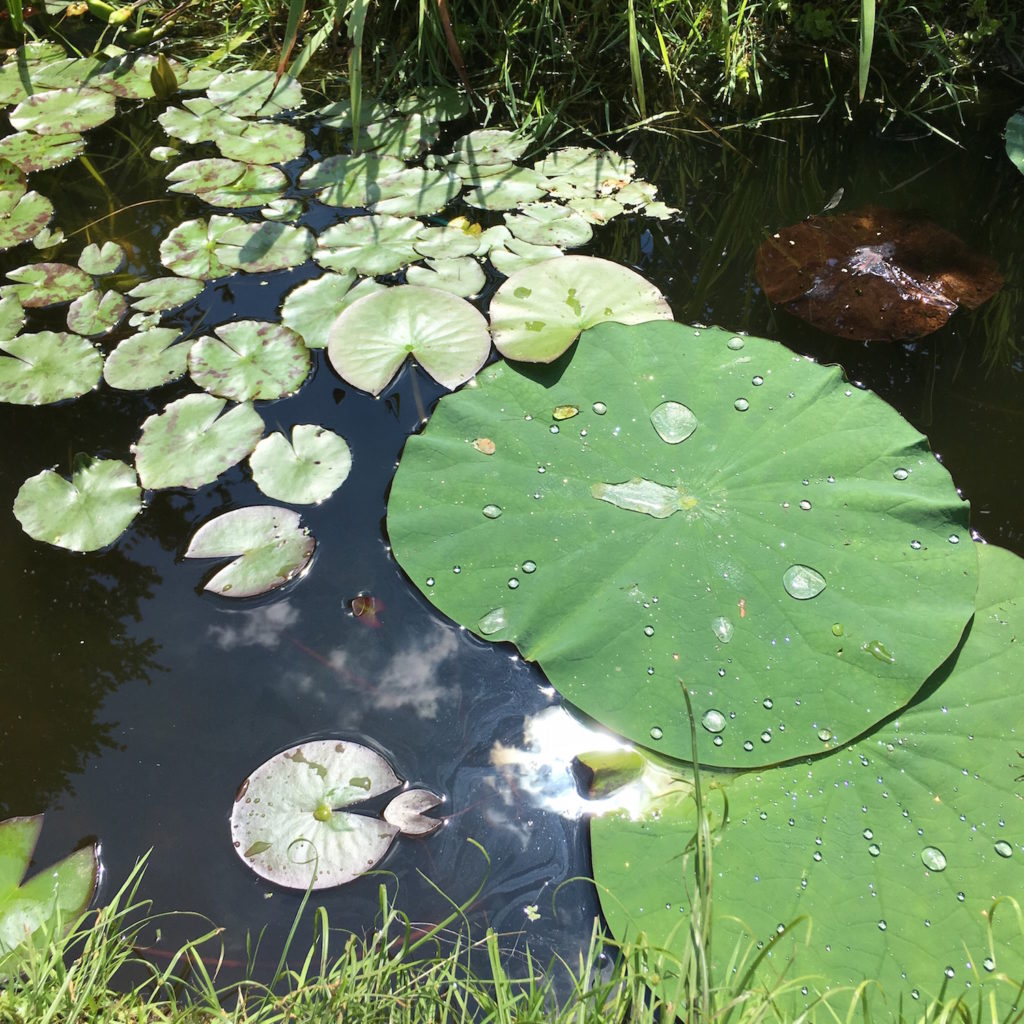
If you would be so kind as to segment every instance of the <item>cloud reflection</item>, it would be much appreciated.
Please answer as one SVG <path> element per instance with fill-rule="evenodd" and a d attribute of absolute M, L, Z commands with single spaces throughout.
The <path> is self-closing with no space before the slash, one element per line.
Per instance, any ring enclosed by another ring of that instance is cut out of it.
<path fill-rule="evenodd" d="M 276 647 L 281 641 L 283 633 L 299 620 L 299 611 L 286 600 L 251 609 L 227 613 L 239 620 L 240 625 L 212 625 L 208 627 L 208 634 L 221 649 L 228 651 L 245 646 L 257 646 L 270 649 Z"/>

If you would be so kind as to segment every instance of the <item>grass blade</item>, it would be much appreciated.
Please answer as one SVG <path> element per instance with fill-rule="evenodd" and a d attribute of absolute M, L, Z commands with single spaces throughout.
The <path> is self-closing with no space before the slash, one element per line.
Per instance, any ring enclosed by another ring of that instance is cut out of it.
<path fill-rule="evenodd" d="M 867 81 L 871 63 L 875 26 L 876 0 L 861 0 L 860 34 L 859 41 L 858 92 L 859 101 L 863 102 L 866 93 Z"/>

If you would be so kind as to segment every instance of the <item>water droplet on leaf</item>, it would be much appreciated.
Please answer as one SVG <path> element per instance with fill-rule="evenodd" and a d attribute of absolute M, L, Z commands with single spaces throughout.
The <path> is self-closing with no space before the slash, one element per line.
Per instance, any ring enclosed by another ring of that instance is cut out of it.
<path fill-rule="evenodd" d="M 901 467 L 894 470 L 893 475 L 894 479 L 901 481 L 906 480 L 909 475 L 909 471 L 906 469 Z"/>
<path fill-rule="evenodd" d="M 999 840 L 994 845 L 995 852 L 1000 856 L 1004 858 L 1012 857 L 1013 849 L 1010 843 L 1004 840 Z"/>
<path fill-rule="evenodd" d="M 604 415 L 607 411 L 607 406 L 602 402 L 595 402 L 593 405 L 593 410 L 596 415 Z"/>
<path fill-rule="evenodd" d="M 478 627 L 480 633 L 486 636 L 492 635 L 504 628 L 507 624 L 505 609 L 500 607 L 490 611 L 479 620 Z"/>
<path fill-rule="evenodd" d="M 737 336 L 730 338 L 727 343 L 728 349 L 735 351 L 743 350 L 745 343 L 743 338 Z"/>
<path fill-rule="evenodd" d="M 657 407 L 650 415 L 651 422 L 661 439 L 669 444 L 678 444 L 690 437 L 696 429 L 698 424 L 696 416 L 686 405 L 673 401 L 666 401 Z"/>
<path fill-rule="evenodd" d="M 832 740 L 833 736 L 832 730 L 825 728 L 818 729 L 817 735 L 819 740 L 826 743 Z"/>
<path fill-rule="evenodd" d="M 936 847 L 928 846 L 921 851 L 921 859 L 924 864 L 930 871 L 938 873 L 944 871 L 947 866 L 947 860 L 942 850 Z"/>
<path fill-rule="evenodd" d="M 513 577 L 508 580 L 507 585 L 509 589 L 513 589 L 519 588 L 520 582 L 517 578 Z"/>
<path fill-rule="evenodd" d="M 721 616 L 714 619 L 711 624 L 713 632 L 722 643 L 730 643 L 734 632 L 734 627 L 730 620 Z"/>
<path fill-rule="evenodd" d="M 863 645 L 862 650 L 869 653 L 878 660 L 890 664 L 895 663 L 896 659 L 894 655 L 887 649 L 883 643 L 877 640 L 871 640 Z"/>
<path fill-rule="evenodd" d="M 500 517 L 503 511 L 500 506 L 493 504 L 489 504 L 483 507 L 482 512 L 484 516 L 490 519 L 496 519 Z"/>
<path fill-rule="evenodd" d="M 651 728 L 650 733 L 651 738 L 655 740 L 660 740 L 663 736 L 663 731 L 660 727 L 656 726 Z"/>
<path fill-rule="evenodd" d="M 537 567 L 535 562 L 531 560 L 525 560 L 522 565 L 522 572 L 529 574 L 535 572 Z"/>
<path fill-rule="evenodd" d="M 823 576 L 816 570 L 808 566 L 800 564 L 793 564 L 783 573 L 783 584 L 786 591 L 791 597 L 800 600 L 812 599 L 820 594 L 826 587 L 826 582 Z"/>
<path fill-rule="evenodd" d="M 749 402 L 744 398 L 737 398 L 734 403 L 734 407 L 737 411 L 746 412 L 749 408 Z"/>
<path fill-rule="evenodd" d="M 701 722 L 703 726 L 709 733 L 716 734 L 721 733 L 726 726 L 726 720 L 724 715 L 716 709 L 708 709 L 702 717 Z"/>

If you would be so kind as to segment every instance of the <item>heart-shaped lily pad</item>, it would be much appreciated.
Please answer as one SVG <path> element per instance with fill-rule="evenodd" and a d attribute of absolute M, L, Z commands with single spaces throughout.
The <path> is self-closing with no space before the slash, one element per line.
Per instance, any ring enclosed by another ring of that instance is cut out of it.
<path fill-rule="evenodd" d="M 96 276 L 114 273 L 121 269 L 126 261 L 125 252 L 118 243 L 108 240 L 102 246 L 92 243 L 84 248 L 78 260 L 78 266 L 87 273 Z"/>
<path fill-rule="evenodd" d="M 112 96 L 100 90 L 85 88 L 67 88 L 34 93 L 19 104 L 8 114 L 12 125 L 17 131 L 30 131 L 40 135 L 57 135 L 85 131 L 99 125 L 114 117 L 115 104 Z"/>
<path fill-rule="evenodd" d="M 353 218 L 329 228 L 318 237 L 314 258 L 321 266 L 338 271 L 350 270 L 369 276 L 389 274 L 419 259 L 414 243 L 422 226 L 418 220 L 381 215 Z"/>
<path fill-rule="evenodd" d="M 802 979 L 804 997 L 794 987 L 775 1004 L 783 1019 L 794 1019 L 821 991 L 872 981 L 866 995 L 876 1020 L 902 1007 L 923 1012 L 942 991 L 947 999 L 965 991 L 972 1001 L 1024 974 L 1019 917 L 1011 904 L 992 902 L 1003 895 L 1019 899 L 1024 858 L 1024 763 L 1019 752 L 1020 681 L 1024 674 L 1024 649 L 1017 640 L 1024 629 L 1024 561 L 1004 550 L 981 545 L 977 612 L 955 663 L 939 671 L 910 706 L 862 740 L 823 758 L 734 777 L 703 772 L 705 812 L 711 816 L 714 926 L 709 968 L 723 979 L 734 951 L 754 938 L 771 944 L 771 954 L 756 969 L 768 984 L 783 973 Z M 639 814 L 597 817 L 591 824 L 594 872 L 607 921 L 619 939 L 643 929 L 653 947 L 669 951 L 662 970 L 663 995 L 675 999 L 679 980 L 668 961 L 678 964 L 687 952 L 689 929 L 679 927 L 680 909 L 687 910 L 693 882 L 693 839 L 697 822 L 691 787 L 679 787 L 672 798 L 647 797 Z M 700 732 L 701 758 L 708 756 L 708 721 Z M 781 939 L 776 931 L 793 921 L 796 925 Z"/>
<path fill-rule="evenodd" d="M 268 123 L 246 124 L 239 134 L 227 133 L 217 136 L 215 140 L 218 148 L 224 157 L 253 164 L 277 164 L 284 163 L 302 156 L 305 146 L 305 136 L 300 130 L 289 125 Z"/>
<path fill-rule="evenodd" d="M 172 310 L 184 304 L 201 293 L 204 287 L 203 281 L 186 277 L 158 277 L 141 283 L 128 292 L 134 309 L 151 312 Z"/>
<path fill-rule="evenodd" d="M 329 335 L 328 354 L 333 367 L 346 381 L 375 395 L 384 389 L 410 353 L 437 382 L 450 389 L 471 378 L 485 362 L 491 347 L 485 319 L 470 303 L 445 291 L 407 285 L 393 287 L 355 302 L 335 320 Z"/>
<path fill-rule="evenodd" d="M 321 426 L 301 424 L 293 427 L 290 441 L 281 433 L 276 432 L 262 439 L 250 457 L 250 467 L 257 486 L 269 497 L 294 504 L 317 504 L 327 499 L 347 478 L 351 468 L 351 450 L 343 438 Z"/>
<path fill-rule="evenodd" d="M 168 135 L 191 144 L 212 141 L 218 142 L 228 135 L 241 135 L 252 123 L 230 114 L 204 96 L 184 100 L 184 109 L 170 107 L 156 118 Z"/>
<path fill-rule="evenodd" d="M 45 228 L 53 215 L 53 207 L 49 200 L 38 193 L 32 191 L 23 194 L 15 200 L 11 207 L 0 219 L 0 252 L 23 242 L 32 240 Z"/>
<path fill-rule="evenodd" d="M 43 262 L 22 266 L 7 272 L 7 278 L 16 283 L 0 288 L 0 295 L 17 295 L 25 308 L 39 308 L 71 301 L 88 292 L 92 287 L 92 278 L 80 269 L 69 264 Z"/>
<path fill-rule="evenodd" d="M 552 245 L 571 248 L 586 244 L 593 237 L 593 230 L 589 221 L 568 207 L 546 202 L 527 205 L 518 213 L 504 215 L 505 223 L 517 239 L 537 245 Z"/>
<path fill-rule="evenodd" d="M 427 216 L 443 209 L 459 194 L 462 186 L 461 177 L 449 171 L 429 170 L 419 167 L 411 167 L 378 177 L 371 192 L 369 208 L 373 213 L 397 216 Z"/>
<path fill-rule="evenodd" d="M 513 273 L 492 298 L 489 310 L 494 345 L 508 358 L 548 363 L 561 355 L 586 328 L 608 321 L 631 324 L 657 319 L 672 319 L 671 309 L 657 288 L 633 271 L 616 263 L 592 257 L 568 256 L 556 261 L 526 267 Z"/>
<path fill-rule="evenodd" d="M 442 289 L 460 297 L 468 298 L 481 292 L 486 284 L 486 275 L 479 263 L 471 257 L 466 258 L 427 260 L 425 267 L 412 266 L 406 270 L 406 279 L 408 284 L 424 287 Z"/>
<path fill-rule="evenodd" d="M 58 167 L 71 161 L 81 154 L 85 148 L 85 142 L 81 133 L 73 132 L 64 134 L 43 136 L 30 132 L 17 132 L 0 140 L 0 158 L 8 160 L 18 166 L 25 174 Z"/>
<path fill-rule="evenodd" d="M 113 543 L 127 527 L 141 509 L 141 493 L 134 470 L 120 461 L 86 458 L 79 461 L 70 481 L 51 470 L 45 470 L 25 482 L 19 490 L 14 503 L 14 513 L 27 534 L 37 540 L 75 551 L 93 551 Z"/>
<path fill-rule="evenodd" d="M 17 296 L 8 296 L 0 300 L 0 341 L 6 341 L 15 337 L 23 327 L 25 320 L 24 310 Z"/>
<path fill-rule="evenodd" d="M 236 116 L 256 116 L 267 117 L 299 107 L 302 103 L 302 88 L 299 82 L 289 75 L 277 76 L 272 70 L 242 70 L 222 73 L 212 80 L 206 90 L 210 101 L 223 110 Z"/>
<path fill-rule="evenodd" d="M 221 260 L 216 251 L 217 244 L 221 236 L 235 229 L 240 222 L 236 217 L 213 215 L 208 220 L 198 219 L 186 221 L 172 229 L 160 245 L 160 258 L 163 265 L 177 275 L 204 281 L 228 275 L 233 269 Z"/>
<path fill-rule="evenodd" d="M 271 222 L 245 222 L 232 217 L 233 225 L 218 233 L 214 254 L 223 266 L 252 273 L 264 273 L 299 265 L 307 261 L 314 248 L 314 237 L 305 226 Z"/>
<path fill-rule="evenodd" d="M 127 311 L 127 305 L 121 293 L 111 290 L 104 292 L 93 289 L 73 301 L 68 309 L 67 322 L 69 330 L 85 336 L 95 336 L 109 333 L 123 318 Z"/>
<path fill-rule="evenodd" d="M 240 598 L 255 596 L 279 588 L 302 573 L 312 558 L 317 542 L 301 524 L 300 515 L 292 510 L 271 506 L 248 506 L 224 513 L 203 524 L 195 533 L 185 553 L 185 558 L 233 558 L 228 565 L 214 573 L 204 584 L 205 589 L 222 596 Z"/>
<path fill-rule="evenodd" d="M 484 165 L 513 162 L 521 157 L 529 147 L 532 141 L 529 135 L 502 129 L 478 129 L 458 139 L 452 148 L 451 159 L 473 165 Z"/>
<path fill-rule="evenodd" d="M 469 190 L 464 198 L 469 205 L 483 210 L 512 210 L 523 204 L 530 203 L 545 195 L 546 178 L 532 169 L 520 167 L 515 167 L 499 175 L 488 177 Z"/>
<path fill-rule="evenodd" d="M 277 199 L 287 187 L 287 177 L 276 167 L 219 158 L 210 158 L 185 163 L 174 168 L 167 176 L 172 183 L 169 187 L 170 191 L 192 193 L 214 207 L 239 208 L 264 205 Z"/>
<path fill-rule="evenodd" d="M 125 339 L 107 356 L 103 368 L 103 376 L 109 386 L 122 390 L 148 390 L 180 378 L 187 370 L 187 357 L 193 342 L 189 340 L 175 344 L 182 335 L 177 328 L 154 327 L 140 332 Z"/>
<path fill-rule="evenodd" d="M 102 355 L 89 341 L 77 335 L 60 332 L 43 331 L 33 334 L 24 334 L 0 343 L 0 348 L 9 355 L 0 359 L 0 400 L 21 405 L 42 405 L 78 397 L 93 389 L 100 379 L 103 363 Z"/>
<path fill-rule="evenodd" d="M 444 225 L 427 227 L 420 230 L 415 245 L 417 252 L 426 257 L 453 259 L 464 256 L 475 255 L 478 250 L 482 233 L 480 225 L 472 223 L 465 218 L 459 217 Z"/>
<path fill-rule="evenodd" d="M 384 286 L 370 279 L 362 280 L 353 287 L 356 276 L 352 270 L 345 273 L 326 273 L 321 277 L 298 286 L 287 295 L 281 310 L 282 322 L 301 335 L 307 347 L 311 349 L 326 348 L 330 327 L 341 312 L 355 301 L 367 295 L 383 290 Z"/>
<path fill-rule="evenodd" d="M 659 321 L 632 327 L 606 323 L 587 332 L 573 355 L 547 371 L 498 363 L 481 372 L 477 386 L 441 400 L 423 434 L 410 437 L 389 496 L 388 529 L 395 556 L 414 582 L 447 616 L 495 641 L 514 641 L 562 694 L 608 728 L 676 757 L 689 758 L 689 733 L 679 709 L 679 678 L 692 689 L 698 717 L 715 708 L 728 723 L 706 755 L 715 764 L 747 767 L 815 753 L 825 741 L 848 741 L 906 703 L 954 648 L 972 612 L 977 560 L 967 525 L 967 508 L 923 438 L 876 396 L 847 385 L 838 369 L 818 366 L 771 342 Z M 475 438 L 490 438 L 495 454 L 485 458 L 473 447 Z"/>

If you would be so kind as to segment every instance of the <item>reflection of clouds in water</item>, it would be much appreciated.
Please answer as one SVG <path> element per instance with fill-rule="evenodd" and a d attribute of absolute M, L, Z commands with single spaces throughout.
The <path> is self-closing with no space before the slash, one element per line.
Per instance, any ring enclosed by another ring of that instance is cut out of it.
<path fill-rule="evenodd" d="M 243 646 L 276 647 L 280 642 L 282 633 L 299 620 L 299 611 L 286 600 L 253 609 L 228 613 L 241 625 L 210 625 L 207 632 L 221 649 L 228 650 Z"/>
<path fill-rule="evenodd" d="M 439 675 L 442 665 L 456 653 L 457 643 L 454 633 L 446 630 L 430 641 L 393 654 L 379 677 L 379 689 L 376 694 L 376 702 L 381 708 L 392 709 L 408 707 L 422 719 L 436 718 L 440 702 L 449 694 L 447 688 L 440 683 Z"/>

